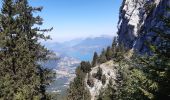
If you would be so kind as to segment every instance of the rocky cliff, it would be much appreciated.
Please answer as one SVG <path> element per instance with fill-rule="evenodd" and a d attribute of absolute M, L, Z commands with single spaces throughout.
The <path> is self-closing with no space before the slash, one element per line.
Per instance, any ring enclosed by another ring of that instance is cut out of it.
<path fill-rule="evenodd" d="M 115 83 L 117 76 L 117 72 L 116 67 L 119 65 L 117 64 L 111 60 L 112 61 L 109 61 L 100 65 L 98 65 L 91 69 L 93 70 L 87 75 L 86 74 L 85 82 L 87 87 L 90 92 L 91 96 L 91 100 L 97 100 L 98 97 L 101 91 L 107 88 L 110 81 L 112 81 L 113 84 L 117 84 Z M 100 80 L 93 76 L 97 73 L 99 67 L 101 68 L 102 72 L 102 76 L 105 76 L 106 78 L 105 82 L 103 85 L 102 80 Z M 88 83 L 88 76 L 90 73 L 91 79 L 92 79 L 94 83 L 93 82 L 93 86 L 90 86 L 86 83 Z"/>
<path fill-rule="evenodd" d="M 120 9 L 120 16 L 118 24 L 118 32 L 119 42 L 121 42 L 127 47 L 130 49 L 132 49 L 132 48 L 140 52 L 148 52 L 147 45 L 145 45 L 146 41 L 153 44 L 158 44 L 160 40 L 159 36 L 158 35 L 153 29 L 159 28 L 160 30 L 164 30 L 165 32 L 170 30 L 166 29 L 167 28 L 163 26 L 166 24 L 162 21 L 163 17 L 170 17 L 170 13 L 166 10 L 168 10 L 170 6 L 170 0 L 124 0 Z"/>
<path fill-rule="evenodd" d="M 145 53 L 145 52 L 149 53 L 148 45 L 149 43 L 159 45 L 160 41 L 162 41 L 160 37 L 159 32 L 165 34 L 170 32 L 169 28 L 165 26 L 168 24 L 170 27 L 170 23 L 167 23 L 165 19 L 170 17 L 170 13 L 167 11 L 170 10 L 170 0 L 123 0 L 123 1 L 122 5 L 120 9 L 120 13 L 118 25 L 118 35 L 119 43 L 123 43 L 126 47 L 130 49 L 129 52 L 125 53 L 125 59 L 128 61 L 130 57 L 134 50 L 141 53 Z M 111 79 L 113 83 L 112 85 L 116 86 L 117 85 L 116 81 L 119 77 L 118 70 L 116 66 L 120 67 L 116 62 L 112 61 L 107 61 L 107 62 L 96 66 L 92 68 L 92 69 L 88 75 L 86 75 L 85 82 L 87 87 L 90 92 L 91 96 L 91 100 L 97 100 L 97 99 L 102 91 L 108 88 L 109 80 Z M 98 79 L 98 76 L 96 79 L 96 75 L 99 68 L 101 68 L 101 70 L 103 70 L 102 76 L 105 75 L 105 84 L 102 84 L 102 80 Z"/>

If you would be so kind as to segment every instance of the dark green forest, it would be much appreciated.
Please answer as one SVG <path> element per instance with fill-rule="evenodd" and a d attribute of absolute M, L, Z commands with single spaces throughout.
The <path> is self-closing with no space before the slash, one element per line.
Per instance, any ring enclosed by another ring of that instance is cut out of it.
<path fill-rule="evenodd" d="M 42 67 L 38 62 L 49 60 L 48 59 L 47 55 L 53 53 L 39 43 L 39 40 L 47 40 L 51 38 L 44 33 L 51 31 L 53 29 L 42 29 L 34 26 L 41 26 L 43 23 L 43 19 L 39 16 L 34 16 L 34 12 L 40 12 L 42 9 L 42 7 L 33 7 L 29 5 L 27 0 L 3 0 L 3 5 L 0 14 L 0 100 L 57 100 L 54 96 L 58 95 L 46 92 L 46 87 L 50 85 L 54 78 L 55 74 L 52 70 Z M 105 50 L 104 48 L 100 55 L 95 51 L 92 62 L 82 61 L 76 70 L 76 76 L 70 84 L 66 98 L 68 100 L 91 100 L 91 96 L 89 91 L 85 83 L 85 78 L 87 74 L 88 77 L 87 83 L 90 87 L 94 87 L 94 83 L 91 77 L 95 77 L 97 79 L 102 81 L 102 85 L 106 83 L 106 76 L 102 76 L 102 70 L 99 66 L 97 73 L 92 76 L 89 74 L 93 67 L 104 63 L 111 60 L 115 63 L 119 65 L 116 69 L 118 71 L 118 75 L 116 78 L 116 83 L 109 82 L 107 88 L 102 91 L 98 97 L 98 100 L 170 100 L 170 32 L 162 30 L 156 27 L 152 27 L 150 31 L 154 32 L 159 36 L 161 40 L 159 44 L 157 45 L 152 44 L 145 40 L 145 44 L 150 52 L 142 54 L 134 51 L 133 54 L 124 44 L 119 41 L 119 37 L 114 37 L 113 40 L 112 46 L 108 46 Z M 164 27 L 170 30 L 170 19 L 165 16 L 161 16 L 159 19 L 165 23 Z M 170 8 L 167 7 L 167 11 L 170 12 Z"/>
<path fill-rule="evenodd" d="M 41 29 L 38 27 L 33 27 L 36 25 L 42 25 L 42 18 L 39 16 L 33 16 L 33 12 L 38 12 L 42 10 L 42 7 L 32 7 L 28 5 L 28 1 L 26 0 L 3 0 L 3 4 L 0 15 L 0 29 L 1 27 L 0 34 L 0 99 L 3 100 L 50 100 L 51 96 L 46 93 L 46 88 L 52 80 L 52 78 L 54 74 L 51 70 L 43 68 L 38 62 L 42 61 L 47 60 L 47 56 L 51 52 L 48 50 L 37 41 L 41 39 L 47 40 L 45 39 L 49 39 L 49 36 L 45 36 L 44 33 L 49 31 L 52 29 Z"/>

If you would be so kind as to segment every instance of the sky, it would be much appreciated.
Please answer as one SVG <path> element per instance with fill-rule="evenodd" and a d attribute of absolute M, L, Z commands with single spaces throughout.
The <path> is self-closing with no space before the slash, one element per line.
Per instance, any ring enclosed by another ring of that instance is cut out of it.
<path fill-rule="evenodd" d="M 48 33 L 51 37 L 52 38 L 51 42 L 60 42 L 67 41 L 78 38 L 94 37 L 104 35 L 115 36 L 117 31 L 117 25 L 119 13 L 119 9 L 122 2 L 122 0 L 29 0 L 30 5 L 35 7 L 39 6 L 43 6 L 43 11 L 39 13 L 35 13 L 41 16 L 44 20 L 44 25 L 43 23 L 42 28 L 49 28 L 53 27 L 52 31 Z"/>

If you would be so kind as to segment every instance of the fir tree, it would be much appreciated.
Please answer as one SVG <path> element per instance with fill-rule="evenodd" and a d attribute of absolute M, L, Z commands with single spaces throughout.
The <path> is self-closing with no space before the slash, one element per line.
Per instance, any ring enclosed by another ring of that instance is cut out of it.
<path fill-rule="evenodd" d="M 144 66 L 142 70 L 143 70 L 144 73 L 146 73 L 147 78 L 153 82 L 149 86 L 153 88 L 142 89 L 143 92 L 148 92 L 146 93 L 152 94 L 154 99 L 166 99 L 164 100 L 170 99 L 170 78 L 169 80 L 170 74 L 170 64 L 169 66 L 170 60 L 170 56 L 169 54 L 170 50 L 169 45 L 170 47 L 170 41 L 169 32 L 165 32 L 165 31 L 160 29 L 156 27 L 152 29 L 161 39 L 161 40 L 160 44 L 156 45 L 149 45 L 150 50 L 154 53 L 153 54 L 151 57 L 141 57 L 140 59 L 143 63 L 142 65 Z M 170 26 L 168 24 L 170 23 L 170 19 L 165 17 L 162 18 L 164 19 L 160 19 L 165 23 L 164 27 L 167 27 L 165 28 L 170 29 Z"/>
<path fill-rule="evenodd" d="M 169 80 L 170 74 L 170 63 L 169 65 L 170 59 L 170 54 L 169 56 L 170 48 L 169 50 L 170 40 L 169 32 L 170 31 L 165 31 L 158 27 L 154 27 L 150 30 L 153 32 L 160 38 L 160 43 L 157 45 L 152 44 L 146 41 L 146 47 L 147 45 L 151 52 L 151 54 L 150 56 L 146 55 L 137 55 L 139 56 L 134 55 L 131 66 L 135 67 L 131 69 L 128 74 L 125 81 L 124 82 L 124 88 L 121 93 L 125 95 L 123 95 L 121 96 L 126 98 L 124 99 L 140 99 L 151 100 L 149 99 L 160 100 L 160 99 L 169 100 L 170 98 L 170 78 Z M 170 28 L 170 24 L 169 26 L 170 20 L 170 19 L 166 17 L 162 16 L 164 17 L 159 18 L 164 24 L 164 28 L 168 29 L 169 30 Z"/>
<path fill-rule="evenodd" d="M 87 84 L 91 87 L 95 86 L 94 85 L 94 81 L 90 73 L 88 73 L 88 75 Z"/>
<path fill-rule="evenodd" d="M 95 52 L 93 57 L 92 66 L 95 67 L 96 66 L 98 62 L 97 63 L 98 57 L 98 56 L 97 52 Z"/>
<path fill-rule="evenodd" d="M 36 8 L 29 6 L 27 0 L 3 0 L 3 5 L 2 10 L 0 16 L 1 16 L 0 23 L 2 28 L 2 32 L 0 32 L 0 87 L 0 99 L 7 100 L 33 100 L 48 99 L 48 97 L 45 90 L 46 87 L 49 83 L 52 76 L 50 75 L 51 71 L 47 69 L 42 68 L 40 64 L 37 63 L 44 60 L 46 60 L 46 56 L 49 52 L 49 51 L 37 41 L 40 39 L 48 39 L 43 33 L 50 30 L 42 30 L 36 27 L 35 29 L 35 25 L 40 25 L 42 24 L 42 20 L 39 16 L 35 17 L 33 16 L 33 12 L 37 11 L 41 11 L 41 7 Z"/>
<path fill-rule="evenodd" d="M 106 76 L 104 75 L 102 75 L 101 80 L 103 85 L 105 85 L 106 81 Z"/>
<path fill-rule="evenodd" d="M 106 52 L 103 48 L 103 50 L 98 60 L 99 63 L 101 64 L 106 62 L 107 61 L 106 56 Z"/>
<path fill-rule="evenodd" d="M 102 78 L 103 72 L 102 68 L 98 67 L 98 69 L 95 77 L 99 80 L 103 79 Z"/>
<path fill-rule="evenodd" d="M 67 100 L 90 100 L 91 99 L 90 92 L 88 90 L 84 81 L 85 77 L 87 73 L 84 73 L 80 67 L 80 65 L 76 70 L 76 76 L 74 80 L 72 80 L 74 81 L 70 83 L 70 88 L 69 86 Z"/>
<path fill-rule="evenodd" d="M 80 65 L 81 69 L 84 73 L 89 73 L 90 72 L 92 67 L 90 63 L 91 62 L 88 62 L 82 61 Z"/>
<path fill-rule="evenodd" d="M 113 56 L 113 52 L 111 48 L 109 47 L 107 47 L 106 54 L 106 58 L 107 60 L 111 60 Z"/>
<path fill-rule="evenodd" d="M 117 38 L 118 37 L 114 37 L 113 40 L 112 45 L 112 49 L 113 53 L 116 53 L 116 48 L 118 43 Z"/>

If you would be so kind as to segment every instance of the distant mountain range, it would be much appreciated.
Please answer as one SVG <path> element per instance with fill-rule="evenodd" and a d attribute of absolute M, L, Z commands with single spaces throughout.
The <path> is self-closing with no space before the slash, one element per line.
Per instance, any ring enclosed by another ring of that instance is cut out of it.
<path fill-rule="evenodd" d="M 94 53 L 95 51 L 99 53 L 102 51 L 102 48 L 106 48 L 107 46 L 112 44 L 112 37 L 108 36 L 102 36 L 98 37 L 82 39 L 77 39 L 61 43 L 43 43 L 48 49 L 53 51 L 55 53 L 54 55 L 58 57 L 55 57 L 60 59 L 51 59 L 42 65 L 46 67 L 52 69 L 56 72 L 56 81 L 53 82 L 47 90 L 53 92 L 58 92 L 62 94 L 64 94 L 67 89 L 69 83 L 75 76 L 75 70 L 82 60 L 89 61 L 91 61 Z M 50 57 L 52 56 L 51 54 Z M 54 58 L 53 56 L 52 58 Z"/>
<path fill-rule="evenodd" d="M 53 51 L 61 56 L 65 56 L 72 57 L 79 60 L 83 60 L 87 61 L 92 60 L 93 54 L 95 51 L 99 53 L 102 51 L 102 48 L 106 48 L 108 46 L 112 44 L 112 38 L 114 37 L 106 36 L 101 36 L 99 37 L 90 38 L 82 39 L 77 39 L 61 43 L 45 43 L 45 46 L 49 49 Z"/>

